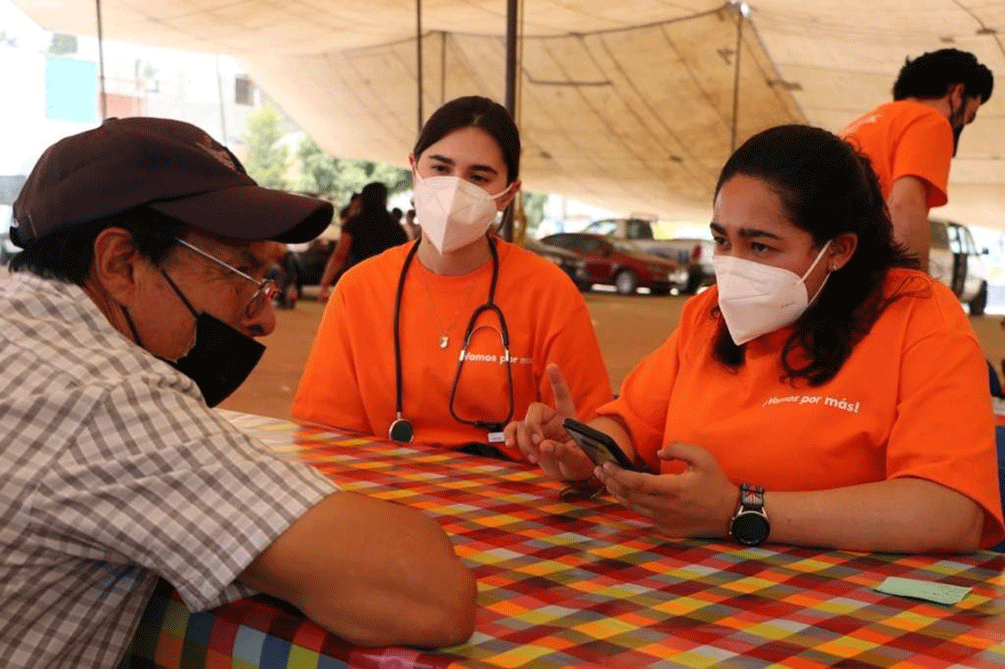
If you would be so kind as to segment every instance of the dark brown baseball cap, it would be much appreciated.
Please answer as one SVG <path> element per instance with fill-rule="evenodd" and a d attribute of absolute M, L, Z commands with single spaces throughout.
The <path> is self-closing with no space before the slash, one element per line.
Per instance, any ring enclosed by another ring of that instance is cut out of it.
<path fill-rule="evenodd" d="M 285 242 L 311 241 L 332 221 L 333 205 L 320 199 L 259 187 L 232 153 L 196 126 L 182 121 L 149 117 L 109 118 L 100 127 L 61 139 L 46 150 L 35 165 L 13 205 L 12 241 L 22 247 L 55 231 L 101 219 L 144 204 L 192 227 L 233 239 L 253 241 L 272 239 Z"/>

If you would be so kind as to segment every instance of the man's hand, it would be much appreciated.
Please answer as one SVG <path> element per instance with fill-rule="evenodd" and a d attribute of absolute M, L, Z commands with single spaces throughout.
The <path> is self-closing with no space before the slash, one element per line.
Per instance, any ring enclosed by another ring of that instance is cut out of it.
<path fill-rule="evenodd" d="M 715 538 L 727 536 L 730 522 L 737 508 L 740 490 L 729 481 L 711 453 L 700 446 L 681 442 L 673 442 L 657 453 L 662 460 L 681 460 L 687 465 L 685 471 L 679 474 L 655 475 L 628 471 L 609 463 L 597 468 L 597 476 L 624 506 L 651 520 L 656 528 L 668 536 Z"/>

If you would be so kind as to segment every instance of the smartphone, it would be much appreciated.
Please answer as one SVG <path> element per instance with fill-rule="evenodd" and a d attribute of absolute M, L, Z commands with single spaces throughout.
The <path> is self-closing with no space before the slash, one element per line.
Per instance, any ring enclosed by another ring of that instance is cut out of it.
<path fill-rule="evenodd" d="M 611 460 L 618 466 L 624 469 L 638 471 L 637 467 L 632 463 L 616 443 L 612 437 L 589 426 L 567 417 L 563 422 L 563 426 L 584 452 L 598 467 Z"/>

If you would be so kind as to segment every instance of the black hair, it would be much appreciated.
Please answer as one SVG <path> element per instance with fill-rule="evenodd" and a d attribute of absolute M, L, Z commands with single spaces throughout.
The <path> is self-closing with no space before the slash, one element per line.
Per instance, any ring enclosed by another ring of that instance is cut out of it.
<path fill-rule="evenodd" d="M 912 60 L 907 58 L 893 87 L 893 100 L 901 100 L 909 98 L 926 99 L 938 99 L 946 95 L 952 85 L 962 82 L 965 97 L 980 97 L 982 105 L 990 98 L 993 88 L 993 75 L 988 67 L 980 63 L 973 54 L 953 48 L 947 48 L 928 52 Z"/>
<path fill-rule="evenodd" d="M 375 181 L 365 185 L 360 192 L 359 197 L 359 203 L 360 211 L 367 211 L 381 209 L 386 209 L 388 190 L 387 186 L 383 182 Z"/>
<path fill-rule="evenodd" d="M 82 286 L 92 266 L 95 240 L 103 230 L 112 227 L 123 228 L 130 233 L 140 254 L 154 263 L 160 262 L 171 248 L 176 245 L 175 239 L 186 226 L 180 221 L 145 206 L 139 206 L 120 213 L 93 221 L 61 229 L 28 242 L 25 247 L 10 260 L 9 267 L 11 272 L 25 271 L 47 279 L 54 279 Z"/>
<path fill-rule="evenodd" d="M 495 139 L 500 148 L 507 167 L 507 185 L 518 179 L 521 148 L 519 132 L 509 112 L 501 105 L 488 98 L 480 96 L 465 96 L 447 102 L 434 112 L 423 126 L 413 150 L 416 159 L 429 147 L 454 130 L 469 127 L 476 127 L 485 131 Z"/>
<path fill-rule="evenodd" d="M 849 144 L 824 129 L 800 125 L 788 125 L 771 128 L 751 137 L 732 154 L 721 171 L 715 190 L 716 196 L 730 177 L 742 175 L 762 180 L 780 199 L 787 219 L 796 227 L 809 233 L 816 249 L 843 232 L 857 235 L 857 247 L 846 264 L 832 273 L 816 300 L 796 322 L 794 330 L 782 348 L 781 360 L 786 379 L 806 378 L 811 385 L 819 385 L 833 378 L 850 354 L 853 347 L 869 330 L 884 308 L 896 297 L 884 297 L 883 288 L 887 272 L 892 267 L 917 268 L 918 261 L 907 254 L 906 249 L 894 242 L 892 224 L 875 174 L 867 158 L 857 153 Z M 712 314 L 721 321 L 713 348 L 713 358 L 735 368 L 743 363 L 744 347 L 734 344 L 716 307 Z M 801 366 L 795 361 L 809 359 Z"/>

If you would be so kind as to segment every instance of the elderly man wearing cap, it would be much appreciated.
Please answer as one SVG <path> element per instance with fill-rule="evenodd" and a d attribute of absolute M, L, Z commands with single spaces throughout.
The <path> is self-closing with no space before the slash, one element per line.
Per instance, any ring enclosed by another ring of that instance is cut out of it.
<path fill-rule="evenodd" d="M 269 241 L 298 242 L 314 238 L 331 220 L 331 204 L 258 187 L 230 152 L 193 125 L 161 118 L 110 119 L 98 128 L 59 141 L 41 156 L 15 203 L 12 239 L 24 250 L 11 261 L 12 277 L 0 283 L 0 558 L 0 654 L 6 666 L 113 667 L 120 660 L 158 576 L 169 581 L 192 610 L 208 609 L 256 589 L 290 601 L 321 625 L 355 643 L 434 646 L 463 642 L 473 630 L 475 582 L 434 520 L 402 507 L 341 491 L 308 466 L 279 460 L 209 409 L 235 389 L 253 368 L 264 348 L 254 338 L 273 331 L 272 286 L 263 279 Z"/>

